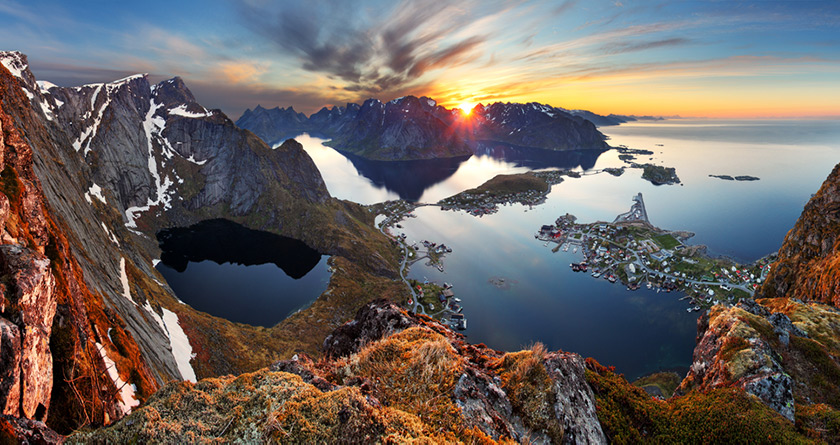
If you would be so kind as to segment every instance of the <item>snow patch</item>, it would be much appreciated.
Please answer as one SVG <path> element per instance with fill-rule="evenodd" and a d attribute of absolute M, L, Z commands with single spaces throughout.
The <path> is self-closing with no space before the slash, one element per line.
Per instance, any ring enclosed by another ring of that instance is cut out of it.
<path fill-rule="evenodd" d="M 113 232 L 111 232 L 105 224 L 104 222 L 101 222 L 101 226 L 105 231 L 109 238 L 115 245 L 120 246 L 119 240 L 118 239 Z"/>
<path fill-rule="evenodd" d="M 107 204 L 106 200 L 102 192 L 101 187 L 94 183 L 85 194 L 84 196 L 88 203 L 92 205 L 92 198 L 95 198 L 102 202 L 102 203 Z"/>
<path fill-rule="evenodd" d="M 196 160 L 194 154 L 191 154 L 189 158 L 186 158 L 187 160 L 195 164 L 200 165 L 204 165 L 207 161 L 206 159 L 201 161 Z"/>
<path fill-rule="evenodd" d="M 146 310 L 150 314 L 153 319 L 160 327 L 163 332 L 168 336 L 168 332 L 162 318 L 154 309 L 151 305 L 147 299 L 142 309 Z"/>
<path fill-rule="evenodd" d="M 171 109 L 167 112 L 171 115 L 176 115 L 191 118 L 200 118 L 212 116 L 213 112 L 206 109 L 202 107 L 203 111 L 202 113 L 198 113 L 187 111 L 187 104 L 183 104 L 175 108 Z"/>
<path fill-rule="evenodd" d="M 139 406 L 140 402 L 136 399 L 135 392 L 135 386 L 128 384 L 120 378 L 115 362 L 108 356 L 103 344 L 96 342 L 96 346 L 99 353 L 102 358 L 107 370 L 108 374 L 115 386 L 119 389 L 120 399 L 119 406 L 125 415 L 130 414 L 133 408 Z"/>
<path fill-rule="evenodd" d="M 77 152 L 82 148 L 82 144 L 86 142 L 83 153 L 84 157 L 91 150 L 90 146 L 92 141 L 98 130 L 105 110 L 110 103 L 110 90 L 106 87 L 106 97 L 100 108 L 96 111 L 93 124 L 81 132 L 79 138 L 71 144 Z M 91 95 L 90 110 L 94 110 L 95 104 L 103 88 L 104 84 L 98 84 L 96 85 L 86 85 L 86 87 L 95 87 L 95 92 Z M 90 111 L 83 117 L 86 119 L 90 117 Z"/>
<path fill-rule="evenodd" d="M 49 90 L 53 88 L 58 88 L 58 86 L 48 81 L 40 80 L 35 82 L 36 83 L 43 94 L 49 94 Z"/>
<path fill-rule="evenodd" d="M 190 360 L 195 357 L 188 338 L 181 327 L 179 323 L 177 314 L 162 307 L 163 315 L 163 321 L 169 334 L 171 349 L 181 375 L 182 379 L 187 381 L 196 382 L 196 376 L 194 370 L 190 364 Z"/>
<path fill-rule="evenodd" d="M 21 53 L 17 51 L 2 51 L 0 54 L 0 63 L 2 63 L 5 68 L 9 70 L 11 74 L 19 78 L 23 79 L 23 71 L 29 67 L 23 62 L 23 58 Z"/>
<path fill-rule="evenodd" d="M 144 77 L 148 74 L 133 74 L 135 75 L 128 76 L 121 79 L 119 79 L 109 83 L 109 85 L 118 86 L 128 82 L 135 79 Z"/>
<path fill-rule="evenodd" d="M 120 281 L 122 285 L 123 292 L 123 296 L 128 300 L 133 303 L 134 302 L 131 296 L 130 287 L 128 277 L 126 272 L 125 263 L 125 258 L 121 256 L 120 261 Z"/>
<path fill-rule="evenodd" d="M 150 101 L 149 109 L 145 117 L 143 124 L 147 141 L 148 151 L 148 164 L 149 172 L 154 180 L 154 186 L 156 190 L 156 197 L 153 201 L 152 197 L 147 198 L 147 205 L 130 207 L 124 211 L 127 219 L 126 226 L 130 228 L 137 228 L 136 220 L 142 212 L 148 211 L 153 206 L 162 206 L 165 210 L 171 208 L 171 203 L 170 188 L 174 182 L 168 177 L 162 178 L 158 171 L 156 160 L 154 154 L 154 148 L 153 141 L 157 138 L 164 150 L 164 154 L 168 157 L 174 156 L 174 151 L 169 144 L 161 135 L 165 127 L 165 120 L 159 116 L 155 116 L 156 111 L 164 105 L 155 103 L 154 97 Z M 165 153 L 168 148 L 169 153 Z M 154 85 L 151 90 L 154 91 Z"/>

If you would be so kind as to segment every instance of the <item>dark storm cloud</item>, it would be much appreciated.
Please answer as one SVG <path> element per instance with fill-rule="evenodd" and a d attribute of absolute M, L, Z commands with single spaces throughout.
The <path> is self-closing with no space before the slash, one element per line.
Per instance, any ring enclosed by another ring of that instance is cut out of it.
<path fill-rule="evenodd" d="M 305 70 L 322 73 L 345 82 L 344 90 L 380 94 L 406 87 L 431 70 L 459 65 L 475 59 L 480 46 L 486 41 L 486 36 L 474 35 L 443 43 L 442 37 L 452 34 L 465 24 L 451 18 L 459 12 L 453 3 L 427 0 L 407 3 L 386 11 L 365 9 L 349 2 L 312 2 L 286 3 L 280 8 L 262 5 L 242 5 L 240 9 L 245 25 L 257 34 L 274 43 L 281 52 L 296 56 Z"/>

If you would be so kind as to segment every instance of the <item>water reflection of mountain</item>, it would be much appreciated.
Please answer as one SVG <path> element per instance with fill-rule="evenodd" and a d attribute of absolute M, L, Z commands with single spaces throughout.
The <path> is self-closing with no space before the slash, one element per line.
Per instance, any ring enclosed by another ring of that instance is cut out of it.
<path fill-rule="evenodd" d="M 450 178 L 470 156 L 426 160 L 404 161 L 373 161 L 345 152 L 341 152 L 353 165 L 359 174 L 369 179 L 377 187 L 384 188 L 398 194 L 401 199 L 413 202 L 419 200 L 425 190 Z M 515 167 L 524 167 L 532 169 L 554 168 L 569 169 L 580 167 L 585 170 L 593 168 L 598 158 L 605 150 L 554 151 L 524 147 L 519 147 L 491 142 L 477 142 L 474 148 L 476 156 L 487 156 L 500 161 L 511 163 Z"/>
<path fill-rule="evenodd" d="M 472 156 L 464 156 L 449 158 L 426 160 L 404 161 L 373 161 L 344 152 L 340 152 L 350 160 L 358 173 L 372 181 L 375 186 L 385 188 L 398 194 L 401 199 L 413 202 L 419 200 L 425 190 L 436 184 L 444 181 L 453 175 L 459 168 L 461 164 L 468 160 Z"/>
<path fill-rule="evenodd" d="M 219 264 L 229 262 L 248 266 L 272 263 L 279 267 L 291 278 L 298 279 L 304 276 L 316 266 L 321 258 L 321 254 L 309 247 L 301 241 L 266 232 L 252 230 L 227 220 L 217 219 L 204 221 L 186 228 L 174 228 L 162 230 L 157 236 L 162 251 L 161 262 L 179 272 L 186 270 L 188 263 L 211 260 Z"/>
<path fill-rule="evenodd" d="M 579 166 L 585 170 L 593 168 L 598 158 L 605 150 L 577 150 L 557 151 L 515 146 L 491 141 L 477 141 L 474 151 L 477 156 L 488 156 L 500 160 L 513 163 L 518 167 L 526 167 L 532 169 L 554 168 L 571 169 Z"/>

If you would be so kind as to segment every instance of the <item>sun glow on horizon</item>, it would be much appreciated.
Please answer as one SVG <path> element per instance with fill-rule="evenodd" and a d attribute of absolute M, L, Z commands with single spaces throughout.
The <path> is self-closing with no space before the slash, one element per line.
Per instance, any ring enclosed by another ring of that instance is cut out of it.
<path fill-rule="evenodd" d="M 476 104 L 474 103 L 462 103 L 456 106 L 462 111 L 462 113 L 466 115 L 470 115 L 472 111 Z"/>

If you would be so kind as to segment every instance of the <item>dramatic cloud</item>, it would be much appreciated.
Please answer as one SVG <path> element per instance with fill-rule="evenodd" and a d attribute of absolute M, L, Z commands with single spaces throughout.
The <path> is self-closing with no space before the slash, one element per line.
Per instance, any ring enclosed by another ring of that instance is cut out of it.
<path fill-rule="evenodd" d="M 372 94 L 380 94 L 404 88 L 415 83 L 429 72 L 458 66 L 476 59 L 482 54 L 481 49 L 487 38 L 482 35 L 468 35 L 455 37 L 459 30 L 478 17 L 465 15 L 465 6 L 458 3 L 427 0 L 406 2 L 381 11 L 366 10 L 348 2 L 304 2 L 284 5 L 280 9 L 265 5 L 244 4 L 240 9 L 246 27 L 272 42 L 282 53 L 296 56 L 304 70 L 326 74 L 343 82 L 343 87 L 348 91 Z"/>

